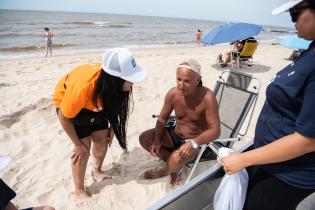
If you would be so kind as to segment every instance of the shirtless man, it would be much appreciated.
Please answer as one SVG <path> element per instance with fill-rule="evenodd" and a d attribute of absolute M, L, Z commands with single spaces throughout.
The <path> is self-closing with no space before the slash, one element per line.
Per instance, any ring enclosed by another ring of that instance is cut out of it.
<path fill-rule="evenodd" d="M 171 183 L 175 185 L 179 184 L 180 178 L 180 172 L 184 165 L 197 157 L 199 150 L 198 146 L 212 141 L 218 137 L 220 133 L 220 126 L 217 101 L 215 96 L 212 91 L 202 85 L 200 67 L 197 61 L 193 59 L 188 59 L 180 64 L 177 69 L 176 75 L 177 87 L 174 87 L 166 94 L 164 104 L 157 120 L 155 128 L 143 132 L 139 137 L 140 145 L 154 156 L 156 156 L 167 162 L 166 166 L 160 169 L 152 169 L 145 172 L 143 176 L 147 179 L 153 179 L 171 174 Z M 165 123 L 174 109 L 176 117 L 176 128 L 166 128 Z"/>

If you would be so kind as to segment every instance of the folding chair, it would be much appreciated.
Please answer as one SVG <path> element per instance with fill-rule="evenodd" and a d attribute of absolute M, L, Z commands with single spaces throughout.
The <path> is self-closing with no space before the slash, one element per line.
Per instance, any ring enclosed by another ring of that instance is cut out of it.
<path fill-rule="evenodd" d="M 246 135 L 252 116 L 257 99 L 260 87 L 260 80 L 249 74 L 236 71 L 231 71 L 227 70 L 222 72 L 215 86 L 214 93 L 218 102 L 221 128 L 221 133 L 219 138 L 213 142 L 201 146 L 201 148 L 190 173 L 187 178 L 186 183 L 189 181 L 204 151 L 208 146 L 217 156 L 218 150 L 221 146 L 232 148 L 234 142 L 240 140 L 242 136 Z"/>
<path fill-rule="evenodd" d="M 241 52 L 237 53 L 237 56 L 235 58 L 238 68 L 240 68 L 240 65 L 242 61 L 250 61 L 250 65 L 253 65 L 253 56 L 257 48 L 259 43 L 258 42 L 256 39 L 249 39 L 247 40 L 246 40 L 242 49 Z M 233 66 L 233 61 L 232 64 Z"/>

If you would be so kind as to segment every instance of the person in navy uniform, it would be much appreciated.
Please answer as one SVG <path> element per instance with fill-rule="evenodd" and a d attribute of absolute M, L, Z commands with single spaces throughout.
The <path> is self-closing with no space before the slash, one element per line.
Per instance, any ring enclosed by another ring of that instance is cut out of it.
<path fill-rule="evenodd" d="M 233 174 L 246 167 L 249 174 L 249 180 L 246 199 L 243 210 L 291 210 L 295 209 L 300 202 L 315 191 L 315 76 L 315 41 L 313 41 L 307 50 L 305 51 L 289 65 L 275 75 L 271 82 L 268 86 L 266 92 L 266 99 L 258 120 L 256 127 L 254 141 L 254 149 L 243 153 L 232 153 L 228 156 L 221 159 L 226 173 Z M 279 14 L 285 11 L 289 11 L 293 21 L 296 25 L 299 37 L 309 40 L 315 40 L 315 0 L 294 0 L 286 3 L 273 11 L 273 14 Z"/>

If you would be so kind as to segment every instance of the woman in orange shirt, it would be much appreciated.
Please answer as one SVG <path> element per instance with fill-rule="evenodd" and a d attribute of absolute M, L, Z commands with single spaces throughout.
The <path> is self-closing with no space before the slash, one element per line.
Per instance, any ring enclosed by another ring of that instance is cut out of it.
<path fill-rule="evenodd" d="M 70 138 L 74 146 L 73 152 L 71 158 L 72 173 L 74 181 L 75 189 L 74 196 L 79 199 L 89 197 L 84 186 L 84 179 L 91 146 L 92 148 L 93 163 L 92 176 L 95 181 L 100 181 L 111 177 L 105 174 L 101 171 L 101 167 L 108 149 L 111 145 L 114 134 L 123 150 L 127 151 L 126 136 L 126 124 L 128 116 L 133 83 L 139 83 L 143 81 L 147 74 L 135 61 L 134 57 L 128 49 L 124 48 L 113 48 L 107 50 L 102 57 L 102 64 L 86 64 L 75 67 L 58 82 L 53 98 L 61 125 Z"/>

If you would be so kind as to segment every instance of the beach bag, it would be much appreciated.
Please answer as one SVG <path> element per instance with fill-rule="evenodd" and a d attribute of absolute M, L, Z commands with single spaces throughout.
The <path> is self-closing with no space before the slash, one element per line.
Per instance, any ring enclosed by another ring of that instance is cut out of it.
<path fill-rule="evenodd" d="M 100 112 L 94 112 L 86 109 L 82 109 L 75 117 L 71 119 L 74 124 L 77 125 L 94 125 L 102 123 L 104 119 L 104 115 L 102 111 Z"/>
<path fill-rule="evenodd" d="M 244 169 L 236 173 L 231 175 L 225 174 L 218 188 L 215 193 L 213 202 L 214 204 L 214 210 L 239 210 L 243 209 L 243 206 L 245 201 L 248 183 L 248 176 L 247 171 Z M 219 158 L 222 157 L 226 156 L 234 150 L 227 148 L 224 147 L 219 149 Z"/>

